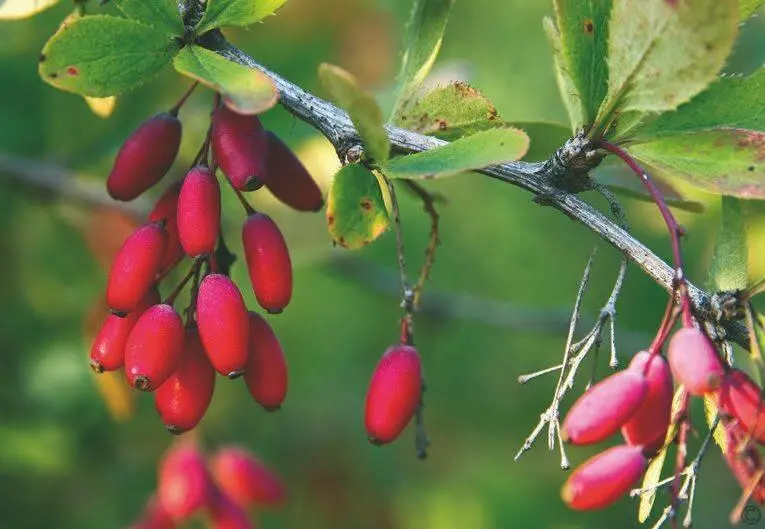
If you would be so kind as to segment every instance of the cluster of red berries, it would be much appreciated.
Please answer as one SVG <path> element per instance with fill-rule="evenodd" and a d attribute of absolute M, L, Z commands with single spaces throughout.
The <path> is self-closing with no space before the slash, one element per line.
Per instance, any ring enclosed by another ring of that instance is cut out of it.
<path fill-rule="evenodd" d="M 106 318 L 92 346 L 90 364 L 97 373 L 124 368 L 130 385 L 140 390 L 154 392 L 156 406 L 166 428 L 175 434 L 190 430 L 199 423 L 211 401 L 215 383 L 215 372 L 232 379 L 242 375 L 253 398 L 267 410 L 279 409 L 286 395 L 288 382 L 287 367 L 281 345 L 263 316 L 248 310 L 241 293 L 219 261 L 221 214 L 221 192 L 215 170 L 219 166 L 246 208 L 248 216 L 242 227 L 242 244 L 253 291 L 260 306 L 271 315 L 281 313 L 292 297 L 292 266 L 287 244 L 271 217 L 255 211 L 240 193 L 266 186 L 279 200 L 300 211 L 320 210 L 323 205 L 322 193 L 298 158 L 275 135 L 264 129 L 257 117 L 237 114 L 222 105 L 215 105 L 207 138 L 194 164 L 183 179 L 170 185 L 149 215 L 146 224 L 136 229 L 119 250 L 110 269 L 106 297 L 112 313 Z M 177 116 L 179 103 L 173 110 L 155 115 L 137 128 L 123 144 L 106 183 L 110 195 L 117 200 L 132 200 L 157 183 L 174 163 L 180 144 L 181 124 Z M 186 256 L 194 259 L 188 274 L 163 301 L 158 290 L 160 283 Z M 191 281 L 191 297 L 184 322 L 174 305 L 177 294 Z"/>
<path fill-rule="evenodd" d="M 263 509 L 280 507 L 285 503 L 287 495 L 281 480 L 251 452 L 243 447 L 233 446 L 221 447 L 208 460 L 192 440 L 184 440 L 169 449 L 160 463 L 159 467 L 156 493 L 148 501 L 140 518 L 130 529 L 174 529 L 178 524 L 201 514 L 206 514 L 212 522 L 211 526 L 216 529 L 253 529 L 255 525 L 248 516 L 248 508 Z"/>
<path fill-rule="evenodd" d="M 646 470 L 649 460 L 663 448 L 672 418 L 673 379 L 691 396 L 713 396 L 724 418 L 722 425 L 729 440 L 726 459 L 743 488 L 749 487 L 759 466 L 759 452 L 743 447 L 742 441 L 749 437 L 765 444 L 765 410 L 762 405 L 762 391 L 747 375 L 736 369 L 728 370 L 710 339 L 700 330 L 689 324 L 676 332 L 670 341 L 666 361 L 657 348 L 653 352 L 642 351 L 635 355 L 627 369 L 610 376 L 593 386 L 576 401 L 567 415 L 561 428 L 561 435 L 564 441 L 577 445 L 587 445 L 603 441 L 621 429 L 625 443 L 608 449 L 587 460 L 572 473 L 562 490 L 562 497 L 569 506 L 578 510 L 598 509 L 611 504 L 633 488 Z M 760 488 L 758 502 L 765 498 L 765 483 Z"/>

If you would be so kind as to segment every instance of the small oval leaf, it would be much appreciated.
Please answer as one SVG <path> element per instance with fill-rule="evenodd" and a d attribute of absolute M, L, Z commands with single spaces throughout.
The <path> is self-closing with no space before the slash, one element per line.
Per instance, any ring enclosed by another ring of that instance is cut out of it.
<path fill-rule="evenodd" d="M 215 28 L 227 26 L 235 26 L 244 27 L 260 21 L 268 16 L 272 15 L 285 4 L 287 0 L 207 0 L 205 12 L 196 29 L 199 34 L 203 33 Z"/>

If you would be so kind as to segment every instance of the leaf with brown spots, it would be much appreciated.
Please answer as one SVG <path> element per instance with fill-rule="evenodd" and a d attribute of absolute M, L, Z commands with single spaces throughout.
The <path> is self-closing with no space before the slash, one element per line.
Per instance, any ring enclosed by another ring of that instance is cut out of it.
<path fill-rule="evenodd" d="M 389 228 L 390 222 L 378 179 L 372 172 L 357 163 L 344 166 L 335 176 L 327 200 L 327 214 L 328 230 L 335 243 L 351 250 L 358 249 L 372 242 Z"/>

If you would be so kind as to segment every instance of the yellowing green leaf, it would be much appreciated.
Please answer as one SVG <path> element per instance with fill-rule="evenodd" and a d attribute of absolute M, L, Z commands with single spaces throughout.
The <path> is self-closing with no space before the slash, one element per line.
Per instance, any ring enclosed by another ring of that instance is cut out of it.
<path fill-rule="evenodd" d="M 156 27 L 169 35 L 183 36 L 184 32 L 184 25 L 181 19 L 177 0 L 113 0 L 119 9 L 128 17 L 152 26 Z"/>
<path fill-rule="evenodd" d="M 342 108 L 348 113 L 356 128 L 367 152 L 378 164 L 383 164 L 388 160 L 390 153 L 390 146 L 384 126 L 382 111 L 373 96 L 361 88 L 354 77 L 346 71 L 336 66 L 325 63 L 319 66 L 319 79 L 333 102 Z"/>
<path fill-rule="evenodd" d="M 233 62 L 212 51 L 195 45 L 184 47 L 174 60 L 174 67 L 181 73 L 195 79 L 221 93 L 223 97 L 224 104 L 231 109 L 241 114 L 259 114 L 273 107 L 278 99 L 278 93 L 274 84 L 268 76 L 258 70 L 249 68 Z"/>
<path fill-rule="evenodd" d="M 704 409 L 706 424 L 711 428 L 714 424 L 718 416 L 718 408 L 714 395 L 708 394 L 704 396 Z M 720 423 L 718 425 L 713 433 L 713 438 L 723 454 L 728 452 L 727 441 L 724 429 Z"/>
<path fill-rule="evenodd" d="M 740 18 L 742 21 L 750 17 L 756 11 L 765 4 L 765 0 L 739 0 L 739 8 Z"/>
<path fill-rule="evenodd" d="M 268 16 L 272 15 L 285 4 L 287 0 L 207 0 L 206 10 L 196 29 L 199 34 L 203 33 L 215 28 L 227 26 L 237 26 L 244 27 L 260 21 Z"/>
<path fill-rule="evenodd" d="M 664 446 L 654 458 L 650 462 L 646 470 L 641 487 L 645 491 L 640 496 L 638 514 L 638 521 L 643 524 L 650 516 L 656 497 L 656 486 L 661 478 L 661 474 L 667 453 L 667 446 Z"/>
<path fill-rule="evenodd" d="M 483 168 L 495 164 L 517 160 L 525 154 L 529 146 L 528 136 L 522 131 L 514 128 L 502 128 L 483 131 L 457 140 L 446 145 L 415 154 L 395 158 L 382 167 L 383 174 L 391 178 L 432 178 L 453 175 L 461 172 Z"/>
<path fill-rule="evenodd" d="M 0 20 L 17 19 L 21 19 L 31 17 L 60 2 L 60 0 L 0 0 Z"/>
<path fill-rule="evenodd" d="M 93 113 L 102 118 L 108 118 L 112 114 L 116 104 L 116 99 L 114 96 L 103 98 L 86 97 L 85 95 L 84 99 L 89 108 L 93 111 Z"/>
<path fill-rule="evenodd" d="M 179 48 L 179 44 L 154 28 L 133 20 L 109 16 L 94 15 L 75 19 L 65 24 L 48 40 L 40 55 L 39 72 L 44 80 L 60 89 L 92 97 L 105 97 L 119 94 L 139 86 L 153 77 L 168 64 Z"/>
<path fill-rule="evenodd" d="M 717 237 L 710 270 L 710 283 L 715 291 L 744 290 L 748 283 L 748 250 L 745 217 L 742 203 L 738 198 L 723 196 L 722 201 L 721 224 Z"/>
<path fill-rule="evenodd" d="M 378 179 L 371 171 L 358 164 L 350 164 L 343 167 L 335 176 L 327 198 L 327 206 L 326 210 L 329 232 L 336 244 L 352 250 L 360 248 L 375 240 L 389 228 L 390 222 Z"/>

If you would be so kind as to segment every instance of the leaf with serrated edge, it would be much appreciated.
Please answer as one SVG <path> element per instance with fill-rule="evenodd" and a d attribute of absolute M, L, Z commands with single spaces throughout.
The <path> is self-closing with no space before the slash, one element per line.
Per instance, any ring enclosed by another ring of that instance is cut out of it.
<path fill-rule="evenodd" d="M 748 251 L 745 216 L 741 200 L 734 197 L 722 196 L 721 224 L 718 232 L 710 270 L 710 284 L 715 291 L 732 291 L 745 289 L 748 282 Z"/>
<path fill-rule="evenodd" d="M 356 128 L 367 152 L 378 164 L 383 164 L 388 160 L 390 153 L 390 146 L 384 126 L 382 111 L 372 95 L 360 87 L 354 76 L 341 68 L 323 62 L 319 68 L 319 79 L 333 102 L 342 108 L 348 113 Z"/>
<path fill-rule="evenodd" d="M 522 131 L 512 128 L 486 130 L 460 139 L 448 144 L 420 153 L 397 157 L 381 168 L 383 173 L 390 178 L 432 178 L 453 175 L 461 172 L 483 168 L 488 166 L 517 160 L 525 154 L 529 146 L 528 136 Z"/>
<path fill-rule="evenodd" d="M 706 423 L 710 429 L 713 425 L 718 415 L 718 408 L 715 395 L 707 394 L 704 397 L 704 411 Z M 713 438 L 723 454 L 727 453 L 727 441 L 725 431 L 721 424 L 718 424 L 713 434 Z"/>
<path fill-rule="evenodd" d="M 739 8 L 740 18 L 742 21 L 750 17 L 756 11 L 765 4 L 765 0 L 739 0 Z"/>
<path fill-rule="evenodd" d="M 179 12 L 177 0 L 113 0 L 119 9 L 128 17 L 139 21 L 149 25 L 163 29 L 169 35 L 183 36 L 184 32 L 184 25 Z"/>
<path fill-rule="evenodd" d="M 700 92 L 715 78 L 730 52 L 737 33 L 739 17 L 737 0 L 620 0 L 613 5 L 609 28 L 608 65 L 609 71 L 608 91 L 597 120 L 601 122 L 609 119 L 615 111 L 661 112 L 674 109 Z"/>
<path fill-rule="evenodd" d="M 765 199 L 765 132 L 734 129 L 719 129 L 717 130 L 664 137 L 652 142 L 635 145 L 629 148 L 632 155 L 638 159 L 685 180 L 694 186 L 712 193 L 736 196 L 741 198 L 758 199 Z"/>
<path fill-rule="evenodd" d="M 273 14 L 285 4 L 287 0 L 207 0 L 207 5 L 203 16 L 196 28 L 197 32 L 201 34 L 213 29 L 226 26 L 234 26 L 245 27 L 260 21 Z"/>
<path fill-rule="evenodd" d="M 543 24 L 546 35 L 553 49 L 553 56 L 557 83 L 571 123 L 571 131 L 576 132 L 578 124 L 585 123 L 585 118 L 583 110 L 582 97 L 577 88 L 572 78 L 570 73 L 566 68 L 561 37 L 551 18 L 544 18 Z"/>
<path fill-rule="evenodd" d="M 123 93 L 144 83 L 160 72 L 172 59 L 179 47 L 178 43 L 168 38 L 154 28 L 133 20 L 101 15 L 92 15 L 75 19 L 63 25 L 48 41 L 42 51 L 39 73 L 45 81 L 60 89 L 92 97 L 106 97 Z"/>
<path fill-rule="evenodd" d="M 396 97 L 392 115 L 393 121 L 403 111 L 426 77 L 433 65 L 438 54 L 451 11 L 455 0 L 415 0 L 411 17 L 409 21 L 403 46 L 402 64 L 397 80 Z"/>
<path fill-rule="evenodd" d="M 349 164 L 340 169 L 334 178 L 328 195 L 326 212 L 329 232 L 336 244 L 351 250 L 362 248 L 383 234 L 389 227 L 390 223 L 380 185 L 376 176 L 366 168 L 358 164 Z"/>
<path fill-rule="evenodd" d="M 104 119 L 110 117 L 114 110 L 116 103 L 116 99 L 114 96 L 103 98 L 94 98 L 85 96 L 84 99 L 86 103 L 93 113 Z"/>
<path fill-rule="evenodd" d="M 575 113 L 582 117 L 571 125 L 576 129 L 594 123 L 598 109 L 606 94 L 608 73 L 606 57 L 608 38 L 608 21 L 611 8 L 611 1 L 555 0 L 556 26 L 560 41 L 559 66 L 566 70 L 579 95 L 580 112 Z"/>
<path fill-rule="evenodd" d="M 259 114 L 273 107 L 278 99 L 278 93 L 274 84 L 268 76 L 258 70 L 252 69 L 230 61 L 214 52 L 195 45 L 184 47 L 174 60 L 174 67 L 181 73 L 199 81 L 221 93 L 226 106 L 237 113 L 249 115 Z"/>
<path fill-rule="evenodd" d="M 16 20 L 31 17 L 51 7 L 62 0 L 0 0 L 0 20 Z"/>

